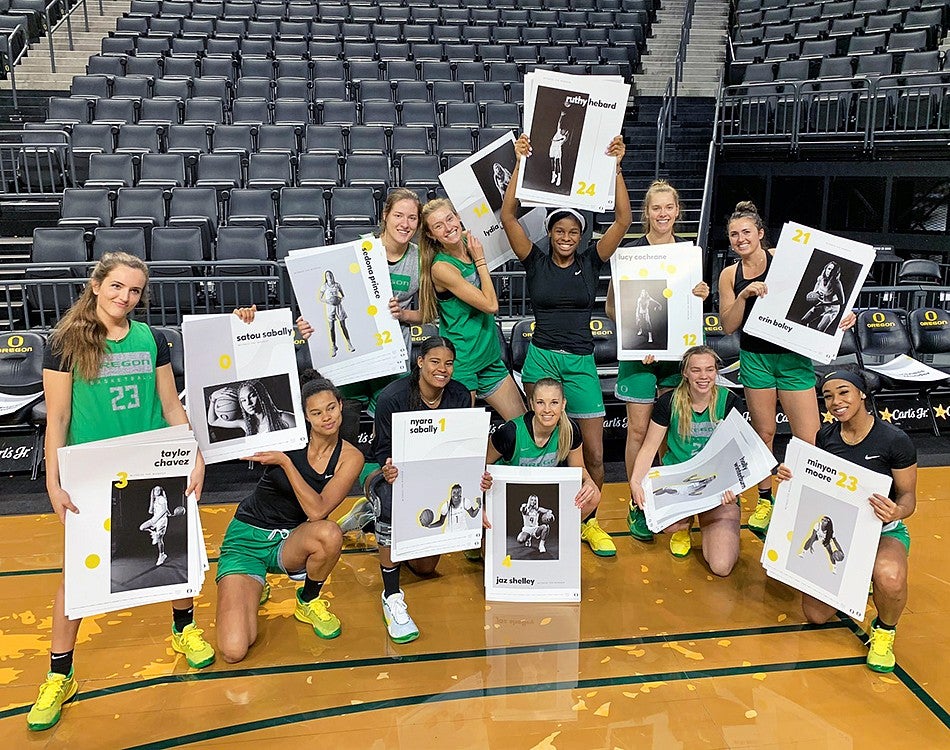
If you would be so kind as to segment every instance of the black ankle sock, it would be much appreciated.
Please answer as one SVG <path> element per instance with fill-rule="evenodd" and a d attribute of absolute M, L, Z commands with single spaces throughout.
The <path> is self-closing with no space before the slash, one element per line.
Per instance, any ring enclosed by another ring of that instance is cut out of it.
<path fill-rule="evenodd" d="M 872 623 L 872 627 L 887 630 L 896 631 L 896 625 L 890 625 L 885 623 L 879 618 L 875 618 L 874 622 Z"/>
<path fill-rule="evenodd" d="M 194 608 L 193 606 L 186 609 L 178 609 L 173 607 L 173 613 L 174 627 L 177 633 L 182 633 L 184 628 L 193 623 L 194 619 Z"/>
<path fill-rule="evenodd" d="M 72 650 L 62 653 L 50 653 L 50 672 L 65 675 L 69 674 L 73 665 L 73 657 L 74 651 Z"/>
<path fill-rule="evenodd" d="M 587 522 L 596 517 L 596 508 L 595 511 L 591 512 L 588 516 L 582 519 L 582 524 Z"/>
<path fill-rule="evenodd" d="M 308 602 L 318 597 L 319 597 L 324 581 L 317 581 L 312 579 L 308 576 L 305 581 L 304 586 L 300 589 L 298 594 L 299 598 L 302 602 Z"/>
<path fill-rule="evenodd" d="M 763 489 L 759 488 L 758 492 L 760 501 L 761 500 L 772 502 L 772 492 L 771 488 Z"/>
<path fill-rule="evenodd" d="M 391 595 L 399 592 L 400 588 L 400 573 L 401 565 L 397 562 L 392 569 L 381 566 L 381 572 L 384 585 L 384 596 L 388 598 Z"/>

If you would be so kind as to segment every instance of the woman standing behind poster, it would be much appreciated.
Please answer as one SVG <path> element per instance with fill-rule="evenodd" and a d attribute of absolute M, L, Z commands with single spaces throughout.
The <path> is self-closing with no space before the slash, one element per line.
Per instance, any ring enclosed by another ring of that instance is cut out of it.
<path fill-rule="evenodd" d="M 440 335 L 452 342 L 458 354 L 454 377 L 470 390 L 473 404 L 475 396 L 482 397 L 505 421 L 525 412 L 521 395 L 502 358 L 500 342 L 494 315 L 498 309 L 498 302 L 481 242 L 464 229 L 452 203 L 446 199 L 439 198 L 427 202 L 422 209 L 423 228 L 421 238 L 420 305 L 423 322 L 440 321 Z"/>
<path fill-rule="evenodd" d="M 883 525 L 872 575 L 873 595 L 877 616 L 871 624 L 869 650 L 866 663 L 871 670 L 878 672 L 892 672 L 896 663 L 893 648 L 898 621 L 906 605 L 908 594 L 908 558 L 911 538 L 904 522 L 916 510 L 917 455 L 913 442 L 902 430 L 878 418 L 867 409 L 867 383 L 859 371 L 837 370 L 823 376 L 822 395 L 827 409 L 837 421 L 821 427 L 815 443 L 817 447 L 877 473 L 892 476 L 893 484 L 888 497 L 874 493 L 868 500 Z M 810 623 L 825 623 L 835 615 L 834 608 L 807 594 L 803 594 L 802 606 L 806 617 Z M 791 472 L 783 464 L 776 475 L 781 482 L 792 478 Z"/>
<path fill-rule="evenodd" d="M 48 413 L 45 445 L 47 488 L 54 511 L 64 523 L 66 512 L 78 513 L 81 509 L 61 486 L 57 453 L 58 448 L 189 423 L 177 394 L 168 345 L 163 334 L 129 317 L 146 292 L 149 271 L 141 259 L 123 252 L 107 253 L 98 261 L 82 294 L 62 318 L 51 336 L 44 363 L 44 392 Z M 48 730 L 59 721 L 63 704 L 74 696 L 79 688 L 73 672 L 73 654 L 82 619 L 67 619 L 64 609 L 65 586 L 62 578 L 53 605 L 50 670 L 27 717 L 29 730 Z M 172 601 L 172 648 L 185 656 L 189 665 L 197 670 L 213 663 L 215 654 L 194 622 L 193 598 Z M 204 475 L 204 463 L 199 451 L 185 494 L 200 496 Z"/>
<path fill-rule="evenodd" d="M 625 402 L 627 421 L 625 452 L 625 464 L 628 482 L 632 476 L 635 461 L 648 429 L 656 397 L 673 388 L 681 381 L 679 362 L 657 361 L 653 355 L 647 355 L 641 362 L 626 360 L 619 362 L 617 379 L 614 394 L 618 400 Z M 680 201 L 678 191 L 665 180 L 655 180 L 648 189 L 642 204 L 641 219 L 644 235 L 630 243 L 631 248 L 685 242 L 686 240 L 675 235 L 675 227 L 680 214 Z M 627 521 L 631 535 L 640 541 L 651 542 L 654 534 L 649 530 L 642 510 L 631 500 Z M 615 321 L 615 292 L 611 281 L 606 298 L 606 314 Z M 692 294 L 702 300 L 707 298 L 710 290 L 706 282 L 701 282 L 692 289 Z"/>
<path fill-rule="evenodd" d="M 764 245 L 765 233 L 764 224 L 754 204 L 750 202 L 740 202 L 728 222 L 728 235 L 731 248 L 739 257 L 739 262 L 724 269 L 719 277 L 719 314 L 721 324 L 726 335 L 740 329 L 740 381 L 743 386 L 752 426 L 771 452 L 776 428 L 776 400 L 780 402 L 788 420 L 792 435 L 813 445 L 819 428 L 819 415 L 814 391 L 815 373 L 812 361 L 807 357 L 789 351 L 778 344 L 751 335 L 741 330 L 750 315 L 755 299 L 766 295 L 768 291 L 765 280 L 772 261 L 772 254 Z M 773 498 L 771 477 L 766 477 L 759 485 L 759 501 L 749 520 L 749 527 L 756 533 L 765 534 L 771 518 Z M 850 312 L 842 320 L 839 328 L 846 329 L 854 325 L 856 316 Z"/>
<path fill-rule="evenodd" d="M 632 220 L 629 198 L 620 168 L 625 149 L 621 135 L 612 139 L 605 153 L 617 159 L 615 220 L 593 246 L 580 253 L 579 245 L 586 223 L 581 213 L 569 208 L 552 209 L 544 223 L 549 235 L 551 252 L 549 256 L 532 242 L 517 219 L 518 200 L 515 196 L 518 173 L 531 150 L 529 137 L 523 133 L 515 143 L 517 163 L 501 209 L 502 224 L 514 253 L 525 267 L 528 288 L 536 318 L 535 327 L 522 370 L 522 379 L 528 398 L 532 400 L 534 384 L 541 378 L 548 377 L 564 384 L 568 415 L 578 421 L 583 438 L 585 463 L 596 486 L 601 487 L 604 479 L 603 436 L 605 409 L 593 353 L 594 345 L 590 325 L 601 270 L 620 244 Z M 582 524 L 582 538 L 599 557 L 616 555 L 616 546 L 596 521 L 595 511 L 591 511 Z"/>

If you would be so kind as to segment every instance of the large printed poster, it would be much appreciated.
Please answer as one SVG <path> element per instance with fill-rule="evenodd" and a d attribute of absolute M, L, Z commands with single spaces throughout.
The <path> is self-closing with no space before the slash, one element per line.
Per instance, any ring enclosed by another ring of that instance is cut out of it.
<path fill-rule="evenodd" d="M 651 354 L 659 360 L 678 361 L 689 347 L 703 343 L 703 301 L 692 294 L 692 289 L 702 281 L 702 250 L 690 243 L 677 243 L 666 245 L 619 248 L 611 258 L 611 271 L 616 303 L 618 360 L 639 360 Z"/>
<path fill-rule="evenodd" d="M 189 597 L 198 594 L 208 565 L 196 498 L 184 495 L 197 455 L 198 445 L 188 428 L 182 426 L 63 448 L 58 451 L 62 485 L 81 512 L 66 514 L 65 551 L 65 611 L 71 619 L 143 604 Z"/>
<path fill-rule="evenodd" d="M 537 69 L 525 76 L 524 124 L 531 142 L 532 154 L 525 159 L 519 174 L 516 194 L 523 205 L 563 206 L 592 211 L 605 211 L 613 208 L 617 161 L 604 153 L 612 138 L 620 133 L 631 87 L 618 76 L 578 76 Z"/>
<path fill-rule="evenodd" d="M 893 479 L 847 461 L 793 437 L 787 450 L 785 462 L 794 477 L 779 486 L 761 559 L 768 575 L 808 594 L 860 620 L 865 616 L 868 593 L 882 527 L 868 500 L 874 492 L 887 496 Z"/>
<path fill-rule="evenodd" d="M 734 408 L 717 426 L 701 451 L 686 462 L 653 468 L 643 481 L 645 501 L 644 510 L 648 527 L 655 532 L 659 532 L 677 521 L 714 508 L 721 504 L 724 491 L 730 490 L 738 496 L 743 491 L 755 485 L 770 473 L 776 462 L 773 456 L 739 411 Z"/>
<path fill-rule="evenodd" d="M 852 309 L 875 257 L 873 246 L 836 236 L 794 223 L 785 223 L 765 282 L 768 289 L 767 295 L 754 300 L 744 331 L 826 364 L 837 356 L 843 334 L 839 327 L 842 318 Z"/>
<path fill-rule="evenodd" d="M 368 237 L 337 245 L 292 251 L 285 261 L 301 314 L 315 330 L 308 340 L 313 367 L 338 386 L 382 376 L 405 372 L 408 355 L 399 324 L 389 312 L 389 300 L 393 295 L 385 251 L 379 238 Z"/>
<path fill-rule="evenodd" d="M 293 326 L 290 309 L 257 312 L 254 321 L 248 325 L 234 315 L 185 316 L 181 325 L 185 354 L 185 388 L 189 417 L 206 463 L 213 463 L 241 457 L 262 450 L 292 450 L 304 447 L 307 442 L 307 429 L 300 400 L 300 389 L 293 340 Z"/>
<path fill-rule="evenodd" d="M 393 485 L 392 514 L 392 560 L 398 561 L 480 547 L 482 532 L 482 493 L 480 485 L 484 469 L 490 417 L 486 410 L 472 408 L 395 413 L 392 418 L 392 460 L 399 472 Z"/>
<path fill-rule="evenodd" d="M 502 202 L 516 164 L 513 135 L 509 132 L 486 146 L 440 175 L 440 180 L 465 227 L 482 241 L 488 266 L 492 270 L 515 257 L 501 224 L 500 213 Z M 544 225 L 546 211 L 541 208 L 521 207 L 518 218 L 529 238 L 536 242 L 545 236 Z"/>
<path fill-rule="evenodd" d="M 573 501 L 582 484 L 580 468 L 554 468 L 490 466 L 493 484 L 487 496 L 488 513 L 492 526 L 486 533 L 485 582 L 487 599 L 491 601 L 524 601 L 575 602 L 580 600 L 580 512 Z"/>

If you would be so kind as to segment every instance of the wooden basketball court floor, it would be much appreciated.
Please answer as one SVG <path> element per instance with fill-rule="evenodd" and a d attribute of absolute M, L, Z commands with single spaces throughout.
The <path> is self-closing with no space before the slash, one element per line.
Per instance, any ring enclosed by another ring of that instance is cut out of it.
<path fill-rule="evenodd" d="M 62 564 L 62 528 L 53 515 L 0 517 L 0 748 L 123 748 L 304 746 L 352 749 L 500 748 L 518 750 L 645 748 L 777 748 L 950 747 L 950 628 L 950 471 L 931 467 L 920 471 L 918 512 L 911 518 L 910 600 L 897 632 L 898 670 L 883 676 L 867 670 L 861 636 L 874 612 L 859 626 L 844 618 L 820 627 L 804 625 L 797 593 L 767 578 L 759 563 L 762 543 L 744 527 L 740 561 L 729 579 L 711 577 L 696 549 L 687 560 L 673 559 L 664 538 L 654 544 L 639 543 L 627 535 L 621 484 L 606 487 L 600 517 L 619 547 L 616 558 L 600 559 L 582 550 L 582 602 L 578 605 L 485 603 L 481 567 L 456 553 L 443 558 L 438 579 L 420 580 L 403 571 L 407 601 L 423 635 L 411 644 L 396 646 L 388 640 L 381 617 L 378 565 L 370 537 L 351 540 L 325 589 L 344 625 L 341 637 L 324 642 L 293 618 L 293 585 L 275 576 L 272 600 L 262 608 L 260 639 L 243 663 L 193 671 L 170 649 L 170 606 L 156 605 L 89 618 L 82 626 L 75 660 L 81 693 L 65 708 L 60 724 L 47 732 L 28 733 L 24 716 L 47 669 L 52 599 Z M 211 643 L 215 640 L 214 558 L 234 506 L 201 506 L 212 565 L 196 614 Z"/>

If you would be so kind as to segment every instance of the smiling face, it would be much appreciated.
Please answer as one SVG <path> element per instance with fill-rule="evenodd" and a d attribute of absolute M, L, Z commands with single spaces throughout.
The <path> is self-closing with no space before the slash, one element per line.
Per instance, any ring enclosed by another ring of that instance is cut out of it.
<path fill-rule="evenodd" d="M 382 240 L 390 240 L 400 246 L 406 246 L 417 232 L 419 221 L 419 203 L 410 199 L 403 199 L 395 202 L 390 209 L 383 217 L 383 225 Z"/>
<path fill-rule="evenodd" d="M 115 322 L 126 318 L 140 301 L 146 285 L 146 276 L 142 271 L 128 266 L 118 265 L 99 283 L 93 280 L 92 285 L 93 292 L 96 296 L 96 310 L 99 320 Z"/>
<path fill-rule="evenodd" d="M 543 426 L 552 430 L 557 424 L 564 410 L 566 403 L 561 389 L 550 385 L 535 386 L 531 401 L 531 405 L 536 418 Z"/>
<path fill-rule="evenodd" d="M 717 373 L 717 363 L 715 358 L 712 354 L 703 353 L 690 356 L 684 367 L 683 375 L 688 385 L 691 394 L 694 398 L 709 394 L 716 381 Z"/>
<path fill-rule="evenodd" d="M 566 217 L 558 220 L 550 227 L 549 236 L 552 255 L 557 259 L 566 260 L 572 259 L 577 250 L 582 234 L 580 224 L 573 218 Z"/>
<path fill-rule="evenodd" d="M 307 398 L 305 405 L 305 415 L 313 433 L 322 436 L 331 436 L 338 433 L 342 422 L 342 404 L 331 391 L 320 391 Z"/>
<path fill-rule="evenodd" d="M 434 347 L 423 356 L 417 357 L 417 364 L 420 369 L 420 379 L 433 388 L 441 391 L 447 385 L 453 374 L 455 356 L 447 347 Z"/>
<path fill-rule="evenodd" d="M 454 210 L 449 206 L 434 209 L 425 219 L 426 227 L 430 237 L 444 247 L 454 246 L 461 241 L 463 231 L 460 219 Z"/>
<path fill-rule="evenodd" d="M 865 398 L 863 393 L 850 382 L 839 379 L 831 379 L 822 386 L 822 395 L 827 410 L 841 423 L 847 423 L 856 416 L 866 412 L 864 402 Z"/>
<path fill-rule="evenodd" d="M 749 257 L 761 249 L 761 241 L 764 236 L 764 230 L 757 228 L 755 223 L 751 218 L 742 217 L 729 222 L 728 233 L 731 249 L 742 258 Z"/>
<path fill-rule="evenodd" d="M 662 238 L 669 237 L 672 242 L 673 227 L 679 216 L 680 210 L 676 196 L 673 192 L 666 190 L 655 190 L 647 201 L 646 212 L 649 225 L 648 231 Z"/>

